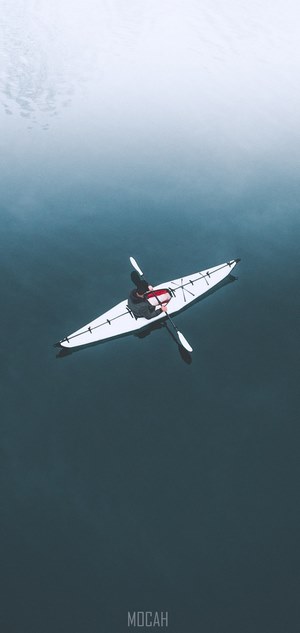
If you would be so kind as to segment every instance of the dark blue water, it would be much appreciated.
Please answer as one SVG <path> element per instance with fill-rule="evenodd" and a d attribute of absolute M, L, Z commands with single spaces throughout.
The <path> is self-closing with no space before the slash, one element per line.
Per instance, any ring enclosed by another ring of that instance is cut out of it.
<path fill-rule="evenodd" d="M 163 109 L 159 126 L 148 111 L 127 120 L 121 106 L 108 117 L 108 130 L 101 119 L 101 101 L 98 94 L 91 119 L 84 108 L 81 120 L 71 107 L 52 124 L 49 113 L 47 131 L 37 120 L 25 125 L 16 112 L 10 118 L 3 115 L 0 256 L 1 300 L 1 630 L 6 633 L 120 633 L 127 628 L 127 611 L 168 611 L 170 632 L 271 633 L 296 630 L 299 619 L 299 512 L 298 403 L 299 359 L 297 355 L 299 300 L 299 180 L 297 172 L 298 148 L 289 126 L 274 139 L 277 118 L 270 120 L 267 132 L 244 127 L 242 141 L 230 121 L 231 130 L 215 129 L 208 117 L 206 131 L 177 111 L 177 129 Z M 52 344 L 124 299 L 131 289 L 129 255 L 136 257 L 150 282 L 158 283 L 239 257 L 238 278 L 177 317 L 176 322 L 194 349 L 191 362 L 184 358 L 172 336 L 163 327 L 140 339 L 131 335 L 60 358 Z"/>

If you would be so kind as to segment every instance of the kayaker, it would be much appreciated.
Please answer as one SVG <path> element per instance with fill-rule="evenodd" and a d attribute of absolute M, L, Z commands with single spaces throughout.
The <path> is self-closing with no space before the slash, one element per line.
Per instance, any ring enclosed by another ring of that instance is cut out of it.
<path fill-rule="evenodd" d="M 139 279 L 135 281 L 137 288 L 131 291 L 128 300 L 128 306 L 136 318 L 143 317 L 147 319 L 151 319 L 157 316 L 162 312 L 167 312 L 167 306 L 152 306 L 147 300 L 145 293 L 154 289 L 146 280 Z"/>

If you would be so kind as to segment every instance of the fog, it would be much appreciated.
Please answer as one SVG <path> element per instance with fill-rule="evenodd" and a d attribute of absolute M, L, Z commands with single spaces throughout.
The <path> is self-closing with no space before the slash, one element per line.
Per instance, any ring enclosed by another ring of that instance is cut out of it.
<path fill-rule="evenodd" d="M 117 181 L 120 194 L 152 199 L 159 209 L 172 190 L 182 210 L 188 205 L 190 210 L 199 208 L 199 199 L 213 200 L 216 208 L 239 206 L 239 201 L 263 190 L 264 219 L 270 217 L 276 224 L 279 213 L 296 220 L 298 213 L 298 192 L 300 109 L 299 69 L 300 65 L 300 9 L 296 0 L 270 2 L 214 1 L 102 0 L 73 1 L 19 0 L 13 3 L 2 0 L 1 43 L 1 129 L 0 150 L 5 159 L 2 170 L 7 192 L 15 190 L 14 178 L 16 173 L 26 182 L 26 192 L 22 191 L 18 202 L 14 199 L 13 211 L 18 217 L 33 208 L 37 190 L 41 193 L 49 179 L 56 189 L 63 174 L 63 183 L 82 190 L 97 183 L 110 197 Z M 250 205 L 252 221 L 262 222 L 261 211 Z M 283 191 L 277 193 L 276 184 L 280 179 Z M 291 193 L 286 203 L 286 190 Z"/>
<path fill-rule="evenodd" d="M 57 117 L 67 126 L 64 110 L 68 107 L 79 125 L 109 136 L 150 133 L 178 135 L 185 140 L 208 136 L 225 145 L 229 142 L 248 145 L 254 150 L 266 145 L 281 145 L 298 133 L 299 119 L 300 9 L 296 0 L 252 2 L 215 0 L 211 1 L 182 0 L 176 2 L 152 0 L 69 1 L 19 0 L 12 3 L 2 0 L 1 75 L 2 103 L 8 117 L 22 117 L 24 125 L 54 126 Z"/>

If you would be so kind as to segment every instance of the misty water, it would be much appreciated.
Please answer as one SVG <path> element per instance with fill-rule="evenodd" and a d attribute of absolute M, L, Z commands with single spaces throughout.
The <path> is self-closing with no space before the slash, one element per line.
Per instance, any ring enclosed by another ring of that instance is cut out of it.
<path fill-rule="evenodd" d="M 299 618 L 299 425 L 297 416 L 299 372 L 297 315 L 299 311 L 299 9 L 296 2 L 224 2 L 111 0 L 106 2 L 1 0 L 1 117 L 1 214 L 0 253 L 1 275 L 1 632 L 6 633 L 120 633 L 127 630 L 127 611 L 169 611 L 169 632 L 242 633 L 295 632 Z M 53 344 L 125 298 L 131 289 L 129 256 L 134 256 L 152 283 L 180 277 L 241 256 L 235 274 L 239 277 L 175 318 L 177 325 L 194 349 L 191 360 L 184 356 L 165 327 L 143 338 L 125 337 L 62 357 Z"/>

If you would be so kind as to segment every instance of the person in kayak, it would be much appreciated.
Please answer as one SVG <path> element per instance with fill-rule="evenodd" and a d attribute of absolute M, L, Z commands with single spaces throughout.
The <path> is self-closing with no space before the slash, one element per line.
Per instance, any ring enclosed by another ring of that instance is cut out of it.
<path fill-rule="evenodd" d="M 131 292 L 128 299 L 128 306 L 129 308 L 136 318 L 143 317 L 147 319 L 151 319 L 157 316 L 163 312 L 167 312 L 167 306 L 152 306 L 147 300 L 145 293 L 154 289 L 151 285 L 149 285 L 147 281 L 140 279 L 133 280 L 137 287 L 133 290 Z"/>

